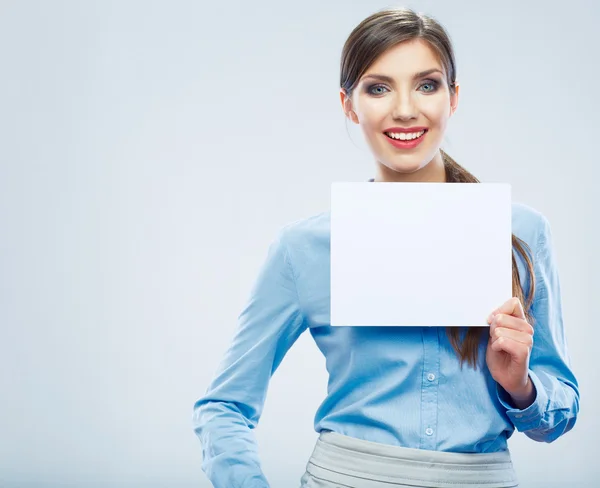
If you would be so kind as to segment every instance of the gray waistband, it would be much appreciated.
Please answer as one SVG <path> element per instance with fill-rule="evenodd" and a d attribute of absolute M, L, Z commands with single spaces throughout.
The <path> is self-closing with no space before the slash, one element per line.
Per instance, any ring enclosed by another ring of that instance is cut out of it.
<path fill-rule="evenodd" d="M 513 467 L 509 451 L 490 453 L 456 453 L 407 448 L 366 441 L 346 436 L 333 432 L 326 431 L 321 433 L 309 462 L 309 471 L 315 476 L 340 482 L 348 481 L 348 477 L 365 480 L 360 486 L 380 486 L 377 482 L 386 483 L 401 483 L 408 486 L 423 486 L 441 488 L 463 486 L 484 486 L 488 488 L 507 488 L 517 486 L 517 479 Z"/>

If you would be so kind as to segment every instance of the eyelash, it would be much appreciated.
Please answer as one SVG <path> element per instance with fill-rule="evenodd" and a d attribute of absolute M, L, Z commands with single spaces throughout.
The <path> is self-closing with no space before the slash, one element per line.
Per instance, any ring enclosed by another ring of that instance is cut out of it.
<path fill-rule="evenodd" d="M 440 83 L 438 81 L 434 80 L 427 80 L 420 86 L 426 85 L 428 84 L 433 86 L 433 89 L 429 91 L 424 92 L 426 93 L 434 93 L 438 88 Z M 373 88 L 381 87 L 385 88 L 385 86 L 380 84 L 374 84 L 376 85 L 372 85 L 367 88 L 367 92 L 372 95 L 380 95 L 383 93 L 372 93 Z"/>

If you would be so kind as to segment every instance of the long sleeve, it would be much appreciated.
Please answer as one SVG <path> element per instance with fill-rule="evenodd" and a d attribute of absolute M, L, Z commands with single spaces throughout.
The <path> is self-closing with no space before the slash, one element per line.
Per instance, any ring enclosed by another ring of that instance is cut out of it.
<path fill-rule="evenodd" d="M 249 299 L 239 316 L 236 334 L 204 396 L 195 403 L 193 417 L 194 429 L 201 442 L 203 458 L 202 468 L 215 488 L 269 488 L 268 483 L 261 469 L 256 440 L 252 431 L 258 424 L 266 397 L 269 380 L 279 365 L 288 350 L 306 328 L 300 308 L 294 275 L 286 242 L 285 227 L 270 245 L 266 259 L 252 288 Z"/>
<path fill-rule="evenodd" d="M 577 381 L 571 369 L 562 315 L 560 284 L 550 225 L 546 218 L 542 216 L 541 228 L 537 243 L 534 264 L 536 284 L 532 313 L 535 319 L 534 325 L 534 343 L 530 358 L 529 375 L 537 394 L 533 404 L 522 410 L 514 408 L 506 391 L 498 385 L 498 396 L 500 401 L 507 409 L 507 414 L 517 429 L 532 439 L 541 442 L 551 442 L 570 430 L 575 424 L 579 409 L 579 393 Z"/>

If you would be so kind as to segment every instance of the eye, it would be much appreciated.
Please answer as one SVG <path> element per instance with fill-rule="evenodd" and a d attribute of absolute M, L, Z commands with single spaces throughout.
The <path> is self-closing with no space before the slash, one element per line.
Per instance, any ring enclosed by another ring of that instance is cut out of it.
<path fill-rule="evenodd" d="M 372 85 L 368 87 L 367 91 L 369 94 L 376 95 L 380 95 L 384 93 L 384 91 L 373 91 L 379 89 L 383 90 L 387 90 L 388 89 L 384 86 L 379 84 L 380 85 Z"/>
<path fill-rule="evenodd" d="M 421 87 L 425 86 L 429 86 L 433 87 L 429 90 L 425 90 L 425 93 L 429 93 L 437 91 L 439 84 L 439 82 L 435 80 L 426 80 L 421 86 Z"/>

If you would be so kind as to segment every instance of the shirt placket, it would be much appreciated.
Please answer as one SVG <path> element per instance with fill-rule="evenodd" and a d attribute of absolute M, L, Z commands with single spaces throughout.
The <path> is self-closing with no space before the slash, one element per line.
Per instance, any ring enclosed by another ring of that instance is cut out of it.
<path fill-rule="evenodd" d="M 436 448 L 438 413 L 438 399 L 440 356 L 440 342 L 437 327 L 423 327 L 423 345 L 424 349 L 422 378 L 421 383 L 421 426 L 420 449 L 435 450 Z"/>

